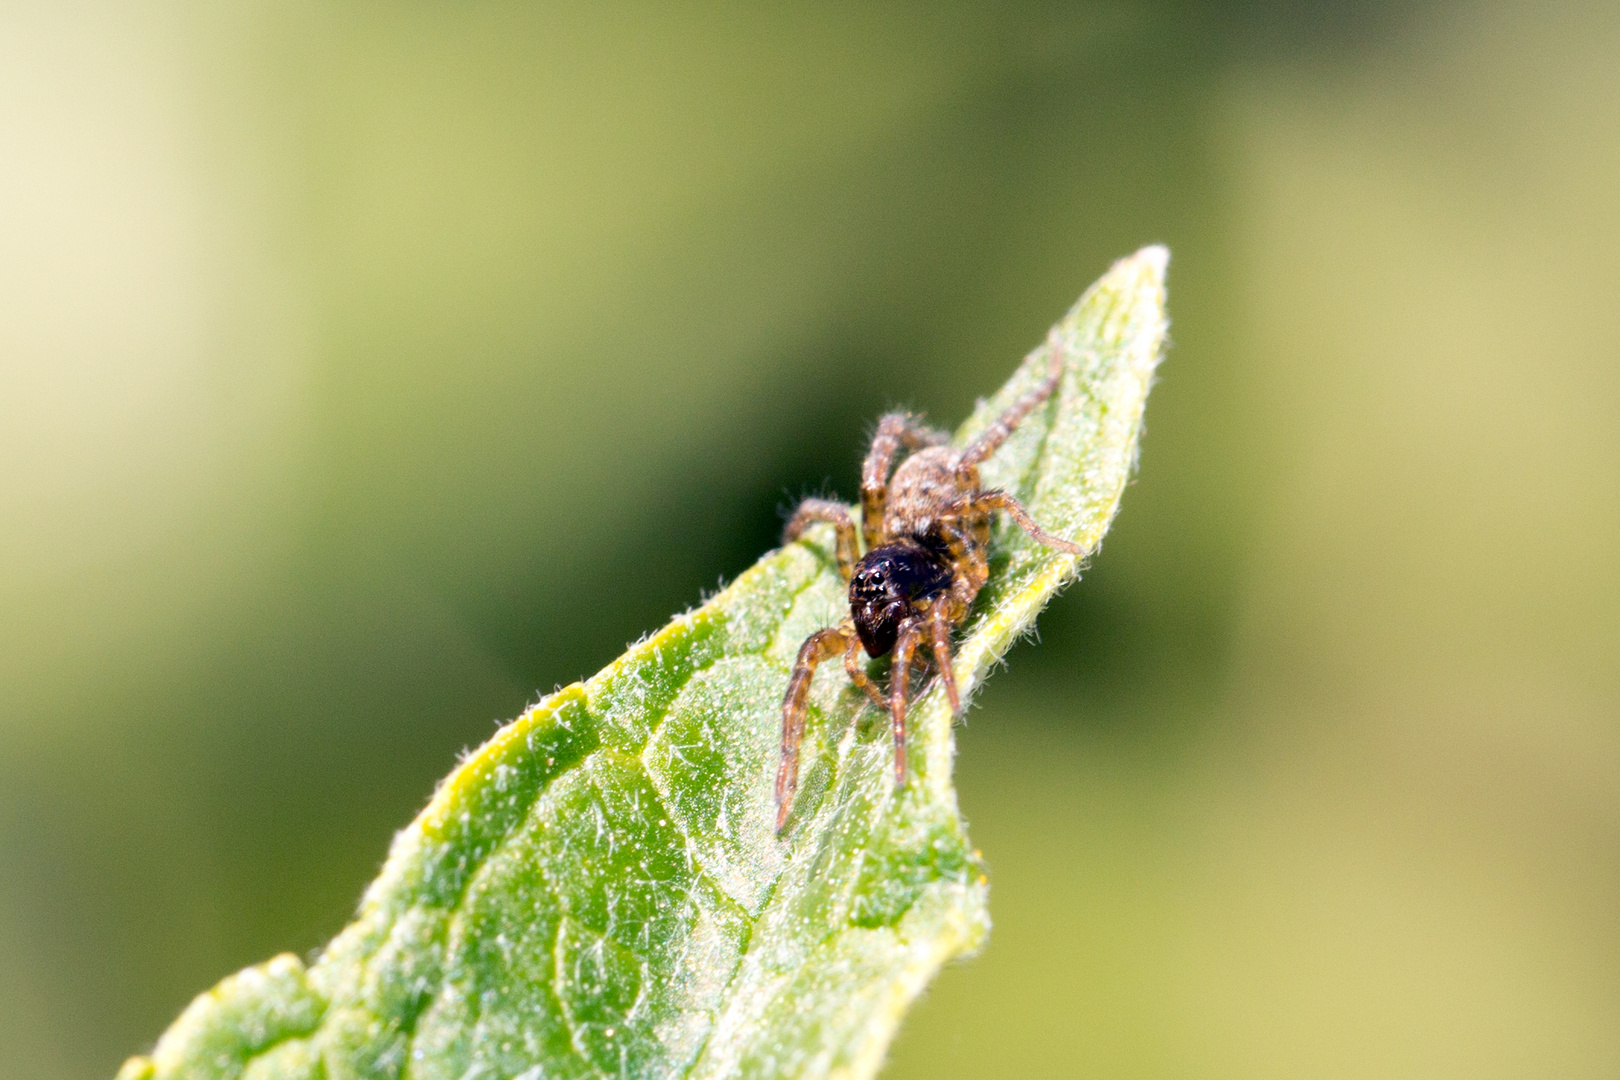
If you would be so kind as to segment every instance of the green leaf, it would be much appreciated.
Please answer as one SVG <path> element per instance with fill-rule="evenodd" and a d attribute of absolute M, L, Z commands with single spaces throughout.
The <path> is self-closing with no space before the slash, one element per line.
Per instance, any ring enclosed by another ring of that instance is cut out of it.
<path fill-rule="evenodd" d="M 448 776 L 422 814 L 396 838 L 355 919 L 308 968 L 288 954 L 228 978 L 191 1004 L 147 1057 L 128 1060 L 119 1080 L 407 1077 L 417 1080 L 524 1077 L 871 1077 L 906 1008 L 944 962 L 974 950 L 988 933 L 987 885 L 954 800 L 952 717 L 937 685 L 913 704 L 912 780 L 895 790 L 887 725 L 832 663 L 815 679 L 798 799 L 784 836 L 775 835 L 773 793 L 782 696 L 796 648 L 808 634 L 837 620 L 845 603 L 825 529 L 765 557 L 722 593 L 637 645 L 591 680 L 555 692 L 502 730 Z M 1133 467 L 1145 398 L 1165 339 L 1163 247 L 1119 261 L 957 435 L 966 441 L 1046 370 L 1048 348 L 1061 348 L 1067 367 L 1059 394 L 1029 417 L 983 470 L 985 484 L 1013 490 L 1046 528 L 1096 549 Z M 1003 527 L 996 535 L 991 579 L 958 639 L 955 677 L 969 695 L 1059 588 L 1076 577 L 1081 562 Z"/>

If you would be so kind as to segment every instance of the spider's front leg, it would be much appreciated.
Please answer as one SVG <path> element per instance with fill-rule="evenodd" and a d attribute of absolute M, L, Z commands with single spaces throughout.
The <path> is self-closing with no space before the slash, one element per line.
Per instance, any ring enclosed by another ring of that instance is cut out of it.
<path fill-rule="evenodd" d="M 844 664 L 846 672 L 854 685 L 861 689 L 877 708 L 886 711 L 889 707 L 889 702 L 866 671 L 865 665 L 861 658 L 864 651 L 858 635 L 850 639 L 849 644 L 844 654 Z"/>
<path fill-rule="evenodd" d="M 891 671 L 891 689 L 889 700 L 893 733 L 895 759 L 894 763 L 896 787 L 904 787 L 907 775 L 907 732 L 906 721 L 909 704 L 911 670 L 917 648 L 927 640 L 931 643 L 933 654 L 954 716 L 960 713 L 960 699 L 954 676 L 950 643 L 951 622 L 945 600 L 941 597 L 929 613 L 915 615 L 902 623 L 895 647 Z"/>
<path fill-rule="evenodd" d="M 817 632 L 805 640 L 798 653 L 782 704 L 782 732 L 780 761 L 776 783 L 777 831 L 782 832 L 789 815 L 798 783 L 798 758 L 807 712 L 807 697 L 816 668 L 824 661 L 843 652 L 850 676 L 872 696 L 877 693 L 863 669 L 857 677 L 852 657 L 861 646 L 853 623 L 847 620 L 842 625 Z"/>
<path fill-rule="evenodd" d="M 927 632 L 927 622 L 922 617 L 911 617 L 901 624 L 894 652 L 891 670 L 891 688 L 889 697 L 894 745 L 894 767 L 896 788 L 904 787 L 907 776 L 907 743 L 906 720 L 910 683 L 910 671 L 917 646 Z"/>
<path fill-rule="evenodd" d="M 961 703 L 954 673 L 950 637 L 952 625 L 944 598 L 936 603 L 930 615 L 928 624 L 935 663 L 946 691 L 953 717 L 961 716 Z"/>

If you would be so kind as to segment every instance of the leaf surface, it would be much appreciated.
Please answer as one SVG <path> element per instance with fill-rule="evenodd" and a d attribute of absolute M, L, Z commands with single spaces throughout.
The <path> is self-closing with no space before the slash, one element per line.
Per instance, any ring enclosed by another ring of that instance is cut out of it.
<path fill-rule="evenodd" d="M 289 954 L 231 976 L 193 1002 L 147 1056 L 126 1061 L 119 1080 L 456 1080 L 624 1077 L 872 1077 L 906 1008 L 944 962 L 974 950 L 988 933 L 987 883 L 967 838 L 951 782 L 952 717 L 938 685 L 912 705 L 911 782 L 894 789 L 888 726 L 832 663 L 815 678 L 795 811 L 782 838 L 774 832 L 773 786 L 783 689 L 799 642 L 840 617 L 845 603 L 826 527 L 764 558 L 719 595 L 634 647 L 596 676 L 543 699 L 460 764 L 413 823 L 399 833 L 355 920 L 308 967 Z M 1045 527 L 1094 551 L 1114 513 L 1134 461 L 1146 395 L 1165 340 L 1164 249 L 1153 247 L 1116 263 L 956 435 L 964 443 L 1045 373 L 1049 348 L 1064 352 L 1061 390 L 1027 419 L 982 470 L 985 484 L 1015 492 Z M 989 582 L 957 639 L 956 679 L 967 697 L 1082 562 L 999 527 Z"/>

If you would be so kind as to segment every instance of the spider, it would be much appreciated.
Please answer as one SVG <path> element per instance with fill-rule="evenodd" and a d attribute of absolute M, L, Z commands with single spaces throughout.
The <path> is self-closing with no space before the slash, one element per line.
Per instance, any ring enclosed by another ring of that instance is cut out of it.
<path fill-rule="evenodd" d="M 907 773 L 905 722 L 913 661 L 920 645 L 928 645 L 955 716 L 960 713 L 960 700 L 952 668 L 951 632 L 965 620 L 989 573 L 987 553 L 992 515 L 1001 511 L 1040 544 L 1081 556 L 1085 548 L 1044 531 L 1014 496 L 1000 489 L 981 490 L 978 466 L 999 448 L 1031 411 L 1046 401 L 1060 385 L 1062 354 L 1054 345 L 1049 373 L 1036 387 L 1005 410 L 973 443 L 958 451 L 947 446 L 949 435 L 929 428 L 908 412 L 892 412 L 882 417 L 862 468 L 861 509 L 864 555 L 857 556 L 856 532 L 847 507 L 833 500 L 813 498 L 801 502 L 785 528 L 784 543 L 794 542 L 811 523 L 827 522 L 835 526 L 837 567 L 849 591 L 850 613 L 839 624 L 810 635 L 800 647 L 783 701 L 781 755 L 776 784 L 777 832 L 786 826 L 798 782 L 798 754 L 806 717 L 808 692 L 817 665 L 841 653 L 849 679 L 880 709 L 891 713 L 896 787 L 903 787 Z M 873 659 L 894 652 L 887 697 L 869 676 L 859 655 L 862 649 Z M 901 448 L 911 454 L 889 475 Z"/>

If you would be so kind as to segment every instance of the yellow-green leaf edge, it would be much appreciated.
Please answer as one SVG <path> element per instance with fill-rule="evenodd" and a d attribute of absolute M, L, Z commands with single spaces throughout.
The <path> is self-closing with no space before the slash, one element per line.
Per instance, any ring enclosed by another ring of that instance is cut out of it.
<path fill-rule="evenodd" d="M 836 619 L 843 600 L 825 531 L 769 554 L 713 599 L 638 644 L 593 678 L 550 694 L 463 761 L 394 843 L 355 920 L 308 967 L 289 953 L 233 975 L 193 1001 L 147 1056 L 128 1059 L 117 1080 L 287 1080 L 600 1077 L 872 1077 L 907 1007 L 946 961 L 975 951 L 988 933 L 987 885 L 954 799 L 952 718 L 937 686 L 913 705 L 912 781 L 894 791 L 886 725 L 832 666 L 815 681 L 799 799 L 785 836 L 774 836 L 771 796 L 781 689 L 801 638 Z M 981 403 L 956 436 L 964 442 L 1045 372 L 1049 348 L 1064 352 L 1065 376 L 1055 400 L 1033 414 L 984 469 L 985 483 L 1017 492 L 1046 528 L 1096 550 L 1134 466 L 1146 397 L 1166 340 L 1164 247 L 1148 247 L 1116 263 L 1077 303 L 995 397 Z M 1083 559 L 1038 546 L 1006 527 L 998 531 L 991 581 L 959 636 L 954 670 L 966 698 L 1057 591 L 1078 576 Z"/>

